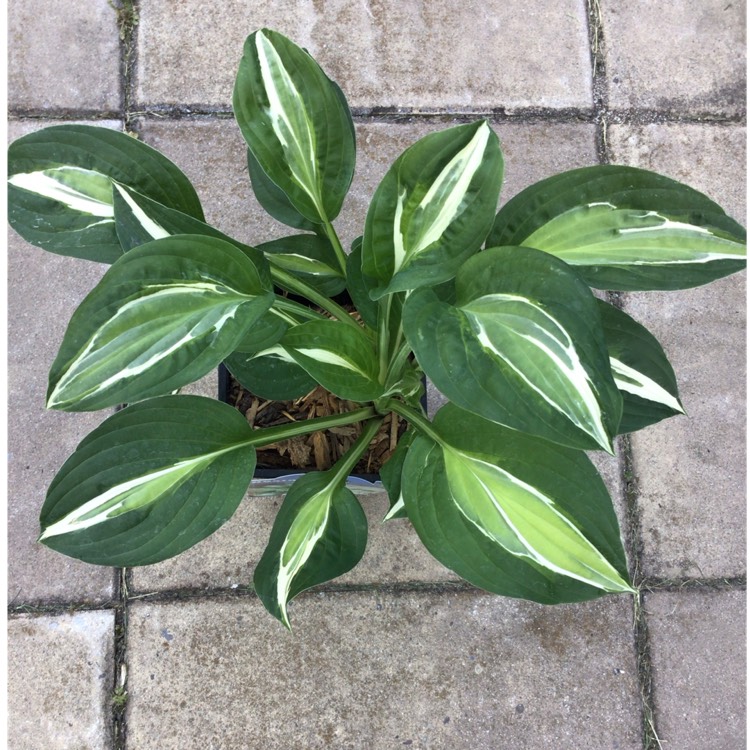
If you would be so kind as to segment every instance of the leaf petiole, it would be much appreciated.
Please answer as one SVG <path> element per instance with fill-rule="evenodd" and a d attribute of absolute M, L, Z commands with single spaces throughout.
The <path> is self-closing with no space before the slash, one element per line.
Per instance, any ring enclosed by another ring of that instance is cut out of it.
<path fill-rule="evenodd" d="M 408 406 L 398 399 L 392 398 L 387 401 L 385 406 L 389 410 L 394 412 L 408 421 L 441 446 L 445 445 L 445 441 L 435 430 L 433 425 L 427 417 L 416 410 Z"/>
<path fill-rule="evenodd" d="M 274 282 L 286 290 L 303 296 L 340 321 L 361 330 L 361 326 L 353 319 L 346 310 L 330 298 L 320 293 L 300 279 L 277 267 L 271 267 L 271 275 Z"/>
<path fill-rule="evenodd" d="M 272 444 L 289 438 L 335 427 L 363 421 L 375 416 L 377 412 L 371 407 L 366 407 L 349 412 L 305 420 L 300 422 L 258 429 L 254 435 L 242 444 L 251 445 L 257 448 Z"/>
<path fill-rule="evenodd" d="M 346 266 L 347 268 L 346 256 L 339 238 L 332 223 L 325 219 L 323 226 L 325 233 L 333 248 L 339 263 L 341 272 L 346 276 Z"/>

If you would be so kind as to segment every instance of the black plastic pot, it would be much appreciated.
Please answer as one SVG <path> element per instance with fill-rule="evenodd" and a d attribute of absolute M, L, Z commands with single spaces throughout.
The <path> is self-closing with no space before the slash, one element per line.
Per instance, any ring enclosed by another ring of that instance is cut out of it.
<path fill-rule="evenodd" d="M 299 477 L 316 469 L 288 469 L 268 468 L 260 466 L 255 469 L 253 482 L 249 490 L 250 496 L 257 496 L 279 494 L 285 491 L 292 482 Z M 354 473 L 348 478 L 347 485 L 350 489 L 359 493 L 380 492 L 383 488 L 379 475 L 366 473 L 362 474 Z M 218 399 L 225 403 L 229 403 L 229 392 L 231 375 L 226 367 L 221 363 L 218 372 Z"/>

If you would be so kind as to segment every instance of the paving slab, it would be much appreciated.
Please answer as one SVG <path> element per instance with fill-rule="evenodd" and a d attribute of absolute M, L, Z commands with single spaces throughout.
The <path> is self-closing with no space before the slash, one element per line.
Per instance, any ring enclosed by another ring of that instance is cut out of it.
<path fill-rule="evenodd" d="M 77 0 L 58 0 L 52 4 L 44 0 L 26 0 L 9 3 L 7 20 L 8 66 L 7 102 L 10 110 L 94 110 L 113 111 L 120 107 L 120 42 L 115 9 L 108 0 L 92 0 L 82 3 Z"/>
<path fill-rule="evenodd" d="M 215 533 L 183 554 L 157 564 L 131 569 L 130 591 L 136 596 L 146 593 L 189 589 L 251 588 L 254 571 L 268 541 L 273 523 L 283 500 L 282 496 L 256 497 L 247 496 L 231 519 Z M 407 518 L 382 523 L 389 506 L 387 495 L 382 492 L 365 494 L 359 497 L 368 519 L 368 542 L 364 556 L 358 565 L 348 573 L 335 579 L 334 585 L 371 586 L 460 582 L 461 578 L 430 556 Z M 595 453 L 592 458 L 603 477 L 613 499 L 621 527 L 625 526 L 627 515 L 621 483 L 619 459 Z"/>
<path fill-rule="evenodd" d="M 746 272 L 687 291 L 635 293 L 626 295 L 625 309 L 658 337 L 675 369 L 681 396 L 688 415 L 670 419 L 632 435 L 635 470 L 639 484 L 643 543 L 643 568 L 646 575 L 712 577 L 743 575 L 746 569 L 746 471 L 745 467 L 746 391 Z M 745 130 L 744 126 L 673 125 L 621 126 L 610 128 L 609 141 L 616 162 L 653 169 L 691 184 L 710 195 L 741 221 L 745 211 Z"/>
<path fill-rule="evenodd" d="M 685 750 L 735 750 L 746 746 L 746 591 L 694 591 L 654 592 L 645 596 L 645 608 L 649 624 L 657 729 L 664 748 L 679 748 Z"/>
<path fill-rule="evenodd" d="M 139 122 L 138 129 L 143 140 L 164 153 L 184 171 L 195 187 L 203 203 L 207 221 L 231 236 L 252 245 L 298 232 L 275 221 L 264 212 L 253 196 L 246 165 L 246 147 L 234 119 L 206 120 L 149 120 Z M 593 125 L 561 123 L 554 124 L 534 122 L 492 124 L 500 139 L 505 157 L 505 175 L 501 203 L 533 182 L 567 169 L 596 163 L 595 132 Z M 335 224 L 345 248 L 361 234 L 370 200 L 389 167 L 402 152 L 420 138 L 430 133 L 457 124 L 447 117 L 445 122 L 379 123 L 356 124 L 358 150 L 356 174 L 340 215 Z"/>
<path fill-rule="evenodd" d="M 287 748 L 445 748 L 450 750 L 504 748 L 579 750 L 584 736 L 588 747 L 640 750 L 640 721 L 631 633 L 631 604 L 626 596 L 579 605 L 550 608 L 478 593 L 411 593 L 399 596 L 373 592 L 303 595 L 292 607 L 293 634 L 289 634 L 252 598 L 133 605 L 130 616 L 128 742 L 140 750 L 201 749 L 212 746 L 232 750 Z"/>
<path fill-rule="evenodd" d="M 9 618 L 7 631 L 8 707 L 8 746 L 14 750 L 107 750 L 110 746 L 110 720 L 111 710 L 114 620 L 112 611 L 92 611 L 67 614 L 35 616 L 21 615 Z"/>
<path fill-rule="evenodd" d="M 111 569 L 86 565 L 55 552 L 36 542 L 40 531 L 38 519 L 49 483 L 78 443 L 107 416 L 107 412 L 73 414 L 45 410 L 48 371 L 56 355 L 71 315 L 104 273 L 106 265 L 55 255 L 30 245 L 9 229 L 8 252 L 8 501 L 8 597 L 10 606 L 39 601 L 102 601 L 112 597 L 114 576 Z M 43 126 L 44 122 L 14 121 L 9 124 L 8 135 L 13 140 Z M 102 125 L 118 129 L 120 124 L 109 120 Z"/>
<path fill-rule="evenodd" d="M 135 594 L 180 589 L 242 588 L 252 586 L 253 573 L 268 542 L 273 523 L 283 499 L 282 495 L 267 497 L 246 497 L 232 518 L 220 529 L 204 541 L 179 556 L 157 564 L 133 569 L 130 589 Z M 423 546 L 407 519 L 395 519 L 384 524 L 382 520 L 388 509 L 387 495 L 382 492 L 363 496 L 360 500 L 367 515 L 369 528 L 367 549 L 363 558 L 353 570 L 335 580 L 335 584 L 363 585 L 404 583 L 457 581 L 461 579 L 434 559 Z"/>
<path fill-rule="evenodd" d="M 617 1 L 597 3 L 601 10 L 609 101 L 611 107 L 617 109 L 641 108 L 700 113 L 741 114 L 746 108 L 746 3 L 723 0 L 704 0 L 698 3 L 687 0 L 672 0 L 669 4 L 640 0 Z"/>
<path fill-rule="evenodd" d="M 322 0 L 314 2 L 225 2 L 217 5 L 201 0 L 164 0 L 158 3 L 142 3 L 139 9 L 137 102 L 146 108 L 149 104 L 195 104 L 228 107 L 245 37 L 257 29 L 266 27 L 278 30 L 309 50 L 327 72 L 342 87 L 352 107 L 396 107 L 435 110 L 485 110 L 493 108 L 544 107 L 591 107 L 591 66 L 588 48 L 586 5 L 583 0 L 562 4 L 539 1 L 465 0 L 459 8 L 447 0 L 428 3 L 389 3 L 378 0 Z"/>

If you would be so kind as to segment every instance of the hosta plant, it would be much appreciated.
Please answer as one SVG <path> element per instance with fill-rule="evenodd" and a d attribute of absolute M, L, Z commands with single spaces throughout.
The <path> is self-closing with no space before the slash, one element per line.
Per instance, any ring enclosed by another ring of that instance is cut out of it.
<path fill-rule="evenodd" d="M 620 308 L 593 295 L 598 290 L 674 290 L 702 284 L 744 268 L 745 231 L 707 196 L 664 176 L 624 166 L 595 166 L 568 171 L 532 185 L 497 210 L 504 162 L 497 137 L 486 120 L 432 132 L 404 151 L 386 173 L 373 196 L 361 235 L 346 252 L 334 227 L 355 171 L 355 129 L 344 95 L 307 52 L 276 32 L 263 29 L 247 38 L 233 94 L 234 115 L 248 147 L 248 173 L 260 206 L 291 230 L 275 241 L 250 246 L 207 224 L 198 197 L 185 175 L 165 157 L 130 135 L 88 125 L 58 125 L 15 140 L 9 151 L 9 222 L 26 240 L 51 252 L 112 264 L 72 317 L 50 372 L 47 406 L 68 411 L 110 409 L 126 403 L 84 439 L 53 480 L 41 512 L 41 542 L 57 551 L 98 565 L 130 566 L 156 563 L 194 546 L 232 517 L 253 478 L 257 448 L 300 434 L 359 423 L 362 433 L 345 456 L 328 471 L 308 473 L 289 488 L 253 577 L 256 592 L 268 610 L 288 626 L 288 603 L 299 592 L 349 571 L 363 556 L 367 535 L 365 513 L 345 482 L 386 416 L 394 412 L 410 425 L 380 474 L 392 504 L 387 519 L 407 515 L 430 554 L 471 583 L 495 593 L 547 603 L 580 601 L 632 589 L 612 501 L 585 451 L 612 451 L 615 437 L 683 412 L 672 368 L 655 337 Z M 290 399 L 319 386 L 361 405 L 350 412 L 255 430 L 238 411 L 220 401 L 177 392 L 223 363 L 241 384 L 261 396 Z M 425 375 L 448 400 L 431 421 L 420 404 Z M 346 289 L 355 312 L 333 300 Z"/>

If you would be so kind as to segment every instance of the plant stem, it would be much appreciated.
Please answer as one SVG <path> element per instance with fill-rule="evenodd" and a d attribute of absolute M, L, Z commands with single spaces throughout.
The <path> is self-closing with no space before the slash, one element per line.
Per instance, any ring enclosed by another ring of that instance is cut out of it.
<path fill-rule="evenodd" d="M 392 297 L 389 295 L 379 300 L 378 315 L 378 341 L 379 373 L 379 379 L 381 383 L 385 383 L 389 365 L 390 325 L 390 314 Z"/>
<path fill-rule="evenodd" d="M 405 365 L 411 352 L 409 345 L 405 342 L 392 358 L 388 367 L 385 379 L 385 385 L 387 389 L 399 380 L 402 376 Z"/>
<path fill-rule="evenodd" d="M 274 282 L 286 290 L 302 295 L 340 321 L 361 330 L 361 326 L 352 318 L 346 310 L 328 297 L 320 293 L 312 287 L 282 269 L 271 267 L 271 274 Z"/>
<path fill-rule="evenodd" d="M 306 420 L 290 424 L 258 429 L 254 435 L 242 444 L 247 445 L 252 445 L 256 447 L 262 447 L 296 436 L 362 421 L 375 416 L 375 410 L 371 407 L 364 407 L 354 411 Z"/>
<path fill-rule="evenodd" d="M 368 421 L 364 426 L 362 432 L 355 442 L 334 466 L 332 470 L 335 471 L 335 481 L 342 482 L 349 476 L 359 460 L 377 433 L 383 421 L 383 417 L 376 417 Z"/>
<path fill-rule="evenodd" d="M 386 408 L 398 414 L 411 423 L 433 440 L 441 445 L 445 444 L 443 439 L 434 429 L 433 425 L 426 416 L 408 406 L 399 400 L 393 398 L 386 401 Z"/>
<path fill-rule="evenodd" d="M 326 220 L 323 225 L 326 235 L 331 243 L 336 254 L 342 272 L 346 277 L 346 268 L 347 264 L 346 255 L 343 249 L 342 245 L 333 225 L 330 221 Z"/>
<path fill-rule="evenodd" d="M 276 295 L 273 305 L 272 312 L 275 307 L 279 314 L 284 313 L 289 313 L 292 317 L 296 316 L 309 319 L 326 319 L 326 316 L 306 306 L 288 299 L 280 295 Z"/>

